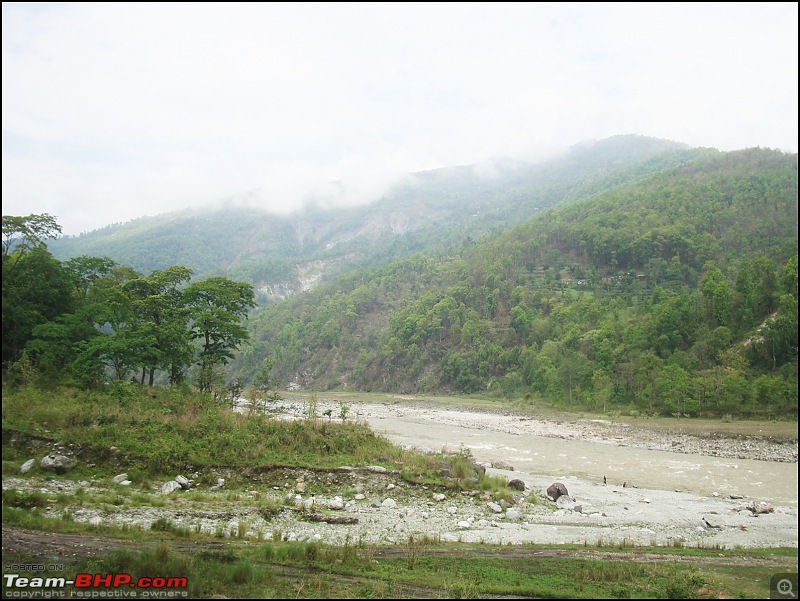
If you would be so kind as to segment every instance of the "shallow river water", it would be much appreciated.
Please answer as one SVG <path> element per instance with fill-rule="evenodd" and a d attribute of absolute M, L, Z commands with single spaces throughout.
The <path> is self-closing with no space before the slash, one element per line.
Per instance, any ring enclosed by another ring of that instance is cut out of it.
<path fill-rule="evenodd" d="M 399 445 L 423 449 L 456 451 L 462 446 L 468 448 L 478 461 L 493 462 L 502 461 L 511 465 L 515 472 L 558 479 L 576 478 L 602 483 L 604 475 L 610 484 L 619 485 L 626 481 L 640 488 L 687 491 L 699 494 L 739 495 L 796 507 L 798 503 L 798 479 L 797 464 L 743 459 L 738 459 L 638 448 L 624 439 L 600 440 L 583 440 L 567 424 L 563 432 L 555 429 L 560 426 L 544 425 L 549 430 L 546 435 L 535 433 L 542 429 L 543 423 L 516 416 L 500 415 L 457 411 L 359 404 L 353 407 L 359 418 L 367 421 L 373 429 Z"/>

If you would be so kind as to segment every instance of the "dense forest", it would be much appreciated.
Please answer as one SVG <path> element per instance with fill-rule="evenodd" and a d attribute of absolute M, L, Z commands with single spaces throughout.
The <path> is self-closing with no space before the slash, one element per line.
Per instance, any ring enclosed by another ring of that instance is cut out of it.
<path fill-rule="evenodd" d="M 472 169 L 456 169 L 420 175 L 373 207 L 350 212 L 355 221 L 298 218 L 266 226 L 252 213 L 231 212 L 221 225 L 208 216 L 161 224 L 158 237 L 150 220 L 85 238 L 60 260 L 51 250 L 61 229 L 51 215 L 3 216 L 3 374 L 11 382 L 69 383 L 90 387 L 134 379 L 144 385 L 190 382 L 208 391 L 277 384 L 291 389 L 475 393 L 566 408 L 656 415 L 797 417 L 797 156 L 760 148 L 725 153 L 621 136 L 591 148 L 580 148 L 544 167 L 508 166 L 499 179 L 477 180 Z M 258 288 L 294 277 L 299 262 L 331 262 L 339 265 L 315 288 L 281 300 L 258 298 Z M 123 240 L 114 257 L 78 254 L 101 238 Z M 207 244 L 209 231 L 235 230 L 237 221 L 249 242 L 229 245 L 230 237 L 216 236 Z M 219 238 L 225 240 L 228 255 L 211 258 Z M 157 252 L 156 237 L 181 251 Z M 153 262 L 179 257 L 188 267 Z M 191 281 L 197 264 L 204 278 Z"/>
<path fill-rule="evenodd" d="M 191 367 L 193 380 L 201 390 L 221 394 L 227 386 L 224 368 L 238 346 L 250 338 L 241 321 L 254 306 L 252 285 L 217 276 L 190 283 L 193 270 L 180 266 L 154 271 L 146 276 L 106 258 L 82 256 L 62 262 L 53 257 L 45 243 L 62 229 L 54 217 L 46 214 L 23 216 L 3 216 L 2 295 L 2 354 L 4 383 L 63 384 L 89 388 L 127 380 L 139 372 L 141 384 L 154 384 L 157 369 L 166 374 L 169 385 L 183 383 Z"/>
<path fill-rule="evenodd" d="M 797 157 L 770 150 L 753 149 L 728 153 L 716 153 L 629 184 L 606 187 L 563 203 L 526 223 L 478 243 L 467 239 L 453 252 L 430 256 L 419 254 L 382 268 L 356 271 L 330 285 L 264 309 L 250 317 L 253 342 L 234 363 L 247 372 L 265 356 L 273 358 L 280 379 L 297 387 L 410 392 L 484 392 L 510 398 L 544 399 L 566 408 L 695 415 L 797 415 Z"/>

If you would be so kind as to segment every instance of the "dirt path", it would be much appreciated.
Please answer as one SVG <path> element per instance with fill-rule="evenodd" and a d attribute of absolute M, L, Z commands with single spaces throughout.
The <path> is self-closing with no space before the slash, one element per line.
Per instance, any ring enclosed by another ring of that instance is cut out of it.
<path fill-rule="evenodd" d="M 518 559 L 572 558 L 646 562 L 667 562 L 682 561 L 730 566 L 743 565 L 758 565 L 778 568 L 792 565 L 792 558 L 780 557 L 746 557 L 717 555 L 713 557 L 683 557 L 671 554 L 597 550 L 593 549 L 553 548 L 463 546 L 456 547 L 449 546 L 427 547 L 418 551 L 420 555 L 442 557 L 482 557 Z M 30 563 L 46 565 L 53 564 L 69 564 L 82 560 L 100 557 L 116 551 L 153 548 L 159 543 L 137 542 L 109 537 L 77 534 L 47 533 L 10 526 L 3 527 L 2 548 L 4 557 L 21 557 Z M 236 546 L 236 542 L 222 541 L 173 541 L 169 544 L 177 551 L 192 555 L 206 553 L 222 553 Z M 392 557 L 403 557 L 409 552 L 401 547 L 374 547 L 363 552 L 376 559 Z"/>

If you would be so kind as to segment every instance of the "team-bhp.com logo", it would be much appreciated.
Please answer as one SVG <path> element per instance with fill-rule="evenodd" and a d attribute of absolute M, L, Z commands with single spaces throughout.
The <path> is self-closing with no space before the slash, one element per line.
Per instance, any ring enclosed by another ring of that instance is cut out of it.
<path fill-rule="evenodd" d="M 25 599 L 38 598 L 60 598 L 68 596 L 66 587 L 75 587 L 69 593 L 69 597 L 95 598 L 118 597 L 141 598 L 188 598 L 188 582 L 186 577 L 145 577 L 133 578 L 130 574 L 124 573 L 100 574 L 78 573 L 73 580 L 62 577 L 33 577 L 14 574 L 4 574 L 4 597 Z"/>

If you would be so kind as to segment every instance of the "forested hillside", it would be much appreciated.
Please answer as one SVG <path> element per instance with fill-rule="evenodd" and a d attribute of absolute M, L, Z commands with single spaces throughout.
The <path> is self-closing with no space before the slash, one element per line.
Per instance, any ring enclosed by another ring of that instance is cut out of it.
<path fill-rule="evenodd" d="M 196 277 L 223 276 L 252 283 L 262 304 L 294 294 L 357 268 L 387 264 L 419 252 L 427 254 L 440 252 L 468 237 L 473 239 L 523 223 L 535 212 L 547 209 L 582 187 L 591 186 L 601 189 L 635 180 L 666 168 L 693 160 L 711 151 L 691 150 L 678 143 L 641 136 L 620 136 L 576 146 L 561 156 L 533 164 L 501 159 L 482 166 L 461 166 L 413 174 L 367 206 L 334 209 L 318 203 L 290 216 L 272 215 L 259 208 L 254 195 L 230 199 L 216 210 L 186 211 L 117 224 L 75 237 L 64 237 L 47 243 L 55 258 L 65 260 L 81 256 L 107 257 L 145 274 L 177 264 L 190 266 Z"/>
<path fill-rule="evenodd" d="M 253 343 L 235 362 L 246 373 L 255 373 L 266 356 L 275 362 L 277 376 L 289 386 L 317 389 L 470 392 L 484 391 L 512 398 L 544 399 L 566 407 L 695 415 L 797 415 L 797 156 L 761 149 L 725 153 L 702 151 L 680 166 L 634 177 L 629 169 L 573 187 L 553 209 L 530 218 L 528 222 L 477 243 L 466 237 L 458 248 L 436 256 L 419 254 L 384 267 L 359 270 L 316 290 L 268 307 L 250 317 Z"/>

